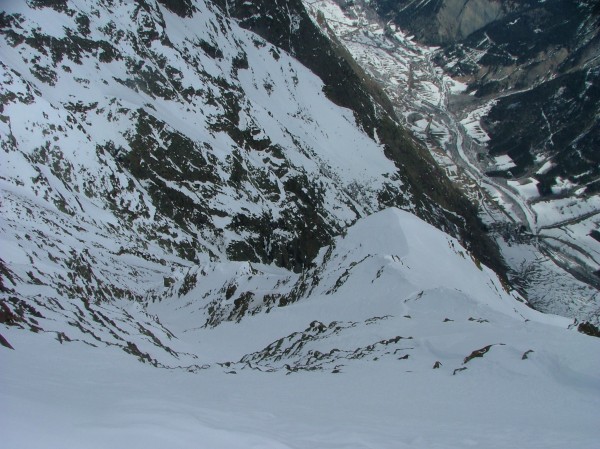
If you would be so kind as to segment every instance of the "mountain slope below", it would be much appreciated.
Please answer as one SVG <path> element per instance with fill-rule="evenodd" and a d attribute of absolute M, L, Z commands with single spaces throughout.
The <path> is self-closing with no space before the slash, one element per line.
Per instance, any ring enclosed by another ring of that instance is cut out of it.
<path fill-rule="evenodd" d="M 566 329 L 571 321 L 533 311 L 504 289 L 493 273 L 473 260 L 457 241 L 402 210 L 390 209 L 360 220 L 319 255 L 319 268 L 303 275 L 260 265 L 249 266 L 245 277 L 239 271 L 230 307 L 241 303 L 248 282 L 256 296 L 273 294 L 273 278 L 278 285 L 296 284 L 294 300 L 284 307 L 275 305 L 267 311 L 253 308 L 262 301 L 248 302 L 247 313 L 235 321 L 210 321 L 210 292 L 219 286 L 218 277 L 205 266 L 196 284 L 177 298 L 147 304 L 147 311 L 163 323 L 178 357 L 150 348 L 148 358 L 161 360 L 157 368 L 138 363 L 114 346 L 97 343 L 86 333 L 71 332 L 60 346 L 49 333 L 37 335 L 10 327 L 5 334 L 16 349 L 0 351 L 3 380 L 0 396 L 12 413 L 2 422 L 4 440 L 13 447 L 102 447 L 108 444 L 135 447 L 188 447 L 199 442 L 210 447 L 338 448 L 373 447 L 387 448 L 468 447 L 474 445 L 496 448 L 518 445 L 527 448 L 591 447 L 598 436 L 594 411 L 598 406 L 600 340 Z M 133 331 L 130 337 L 145 351 L 143 334 Z M 195 362 L 183 360 L 183 351 L 194 351 Z M 223 275 L 236 264 L 215 267 Z M 39 355 L 34 359 L 28 355 L 34 349 Z M 37 432 L 23 431 L 34 424 Z"/>
<path fill-rule="evenodd" d="M 528 33 L 509 33 L 506 27 L 516 27 L 515 11 L 484 26 L 465 41 L 440 48 L 425 46 L 397 27 L 381 5 L 386 2 L 340 2 L 326 0 L 306 3 L 326 33 L 346 47 L 360 65 L 385 91 L 393 103 L 397 116 L 427 147 L 436 161 L 478 207 L 480 216 L 499 245 L 509 267 L 508 277 L 538 310 L 598 323 L 600 315 L 598 279 L 600 248 L 597 236 L 600 197 L 593 190 L 596 166 L 593 162 L 594 110 L 594 27 L 588 4 L 567 7 L 569 36 L 550 36 L 553 21 L 560 21 L 558 4 L 516 5 L 538 15 L 546 8 L 545 25 L 534 40 L 537 51 L 557 39 L 572 43 L 573 52 L 564 55 L 562 67 L 569 73 L 547 76 L 539 86 L 514 92 L 515 84 L 526 81 L 501 75 L 502 67 L 509 68 L 511 59 L 499 58 L 500 48 L 508 42 L 523 53 L 514 76 L 538 73 L 545 59 L 529 59 L 525 51 Z M 401 14 L 415 8 L 427 16 L 427 8 L 442 2 L 411 2 Z M 466 2 L 468 8 L 480 7 L 487 2 Z M 532 159 L 529 149 L 534 148 L 535 160 L 533 166 L 526 168 Z M 493 39 L 484 38 L 490 27 L 494 29 Z M 465 71 L 470 61 L 477 66 L 473 71 Z M 503 83 L 494 86 L 493 79 L 503 79 Z M 463 45 L 463 52 L 452 52 Z M 386 6 L 397 8 L 401 2 Z M 576 22 L 582 25 L 576 33 Z M 489 86 L 494 93 L 484 92 Z M 569 145 L 577 140 L 576 148 Z"/>

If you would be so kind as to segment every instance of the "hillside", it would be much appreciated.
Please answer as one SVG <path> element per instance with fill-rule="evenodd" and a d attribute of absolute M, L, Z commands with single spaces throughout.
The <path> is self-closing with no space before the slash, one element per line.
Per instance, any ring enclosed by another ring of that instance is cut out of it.
<path fill-rule="evenodd" d="M 193 279 L 173 286 L 179 294 L 145 304 L 145 315 L 130 301 L 92 306 L 98 319 L 79 330 L 69 326 L 63 335 L 45 332 L 37 334 L 10 328 L 6 334 L 16 350 L 2 350 L 2 403 L 11 410 L 2 423 L 5 444 L 15 447 L 103 447 L 110 445 L 133 447 L 200 447 L 347 448 L 366 447 L 393 448 L 465 447 L 592 448 L 598 436 L 595 411 L 598 406 L 599 339 L 568 330 L 571 320 L 537 313 L 504 290 L 494 273 L 473 261 L 457 241 L 406 212 L 390 209 L 362 219 L 318 255 L 318 267 L 302 276 L 271 266 L 232 262 L 199 268 Z M 145 364 L 116 348 L 119 334 L 130 339 L 129 351 Z M 64 311 L 39 317 L 42 325 L 62 322 Z M 121 333 L 109 332 L 109 322 Z"/>
<path fill-rule="evenodd" d="M 600 314 L 599 294 L 600 246 L 598 240 L 600 197 L 595 190 L 597 164 L 596 137 L 597 104 L 594 100 L 597 71 L 598 40 L 594 5 L 584 2 L 577 5 L 563 2 L 505 2 L 467 1 L 461 10 L 458 2 L 377 2 L 324 0 L 306 3 L 314 16 L 323 15 L 322 29 L 345 47 L 370 78 L 383 89 L 392 102 L 395 114 L 427 147 L 435 160 L 478 208 L 478 214 L 487 227 L 489 236 L 495 239 L 508 266 L 508 277 L 538 310 L 598 323 Z M 468 36 L 463 36 L 458 29 L 462 23 L 471 26 Z M 449 26 L 453 31 L 441 39 L 442 24 Z M 436 42 L 440 47 L 428 46 L 427 42 Z"/>
<path fill-rule="evenodd" d="M 600 349 L 594 325 L 531 310 L 524 295 L 507 281 L 505 262 L 468 197 L 454 186 L 421 142 L 400 125 L 393 101 L 324 27 L 324 22 L 300 1 L 117 0 L 3 2 L 0 14 L 0 147 L 0 401 L 9 412 L 0 422 L 3 443 L 12 448 L 127 447 L 285 448 L 430 447 L 590 447 L 599 437 L 595 419 L 598 402 Z"/>

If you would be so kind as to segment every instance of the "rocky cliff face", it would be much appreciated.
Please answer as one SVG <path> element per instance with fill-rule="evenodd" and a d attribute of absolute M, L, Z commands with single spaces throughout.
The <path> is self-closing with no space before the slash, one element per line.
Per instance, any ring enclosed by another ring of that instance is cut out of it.
<path fill-rule="evenodd" d="M 385 18 L 393 21 L 403 29 L 410 31 L 420 40 L 429 44 L 438 45 L 443 45 L 461 40 L 489 24 L 502 19 L 512 12 L 523 6 L 533 2 L 522 2 L 491 0 L 429 0 L 416 2 L 407 0 L 394 1 L 390 0 L 375 0 L 374 4 L 377 11 Z"/>
<path fill-rule="evenodd" d="M 93 306 L 104 302 L 160 297 L 180 280 L 196 278 L 187 272 L 195 266 L 228 261 L 272 264 L 298 272 L 309 269 L 319 250 L 361 217 L 390 206 L 404 207 L 459 238 L 484 262 L 502 272 L 503 265 L 493 244 L 484 234 L 472 206 L 433 165 L 427 152 L 386 115 L 384 97 L 376 88 L 367 86 L 349 59 L 319 32 L 299 2 L 265 2 L 143 1 L 106 1 L 98 2 L 40 1 L 10 4 L 0 16 L 3 97 L 0 124 L 2 153 L 2 304 L 10 318 L 38 330 L 35 317 L 61 308 L 68 297 L 67 315 L 82 326 L 99 318 Z"/>

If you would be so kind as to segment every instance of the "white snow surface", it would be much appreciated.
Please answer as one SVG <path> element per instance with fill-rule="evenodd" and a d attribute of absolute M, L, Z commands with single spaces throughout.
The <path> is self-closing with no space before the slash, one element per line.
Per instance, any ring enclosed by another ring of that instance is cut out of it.
<path fill-rule="evenodd" d="M 497 170 L 508 170 L 508 169 L 516 167 L 516 165 L 512 159 L 507 155 L 502 155 L 494 158 Z"/>
<path fill-rule="evenodd" d="M 474 262 L 458 242 L 406 212 L 392 208 L 359 221 L 331 250 L 323 250 L 321 266 L 307 276 L 318 276 L 320 282 L 295 303 L 213 328 L 200 328 L 203 299 L 191 290 L 187 295 L 148 305 L 147 311 L 158 316 L 172 334 L 169 345 L 197 354 L 197 368 L 162 368 L 140 363 L 114 346 L 93 347 L 80 341 L 58 343 L 52 333 L 37 334 L 2 325 L 2 333 L 16 349 L 0 348 L 0 399 L 6 412 L 0 426 L 7 448 L 90 448 L 101 447 L 156 448 L 428 448 L 509 447 L 536 448 L 593 448 L 599 435 L 596 412 L 600 403 L 600 341 L 567 329 L 570 320 L 537 313 L 504 290 L 492 272 Z M 464 361 L 472 352 L 489 347 L 485 355 Z M 277 268 L 265 277 L 287 274 Z M 279 339 L 278 348 L 260 349 Z"/>
<path fill-rule="evenodd" d="M 405 211 L 390 208 L 376 213 L 377 191 L 396 170 L 377 142 L 358 129 L 351 114 L 325 99 L 320 80 L 289 56 L 222 16 L 209 2 L 197 1 L 195 17 L 182 20 L 155 2 L 145 11 L 132 1 L 97 2 L 89 0 L 68 3 L 91 19 L 90 38 L 112 40 L 124 57 L 102 64 L 84 51 L 79 62 L 66 57 L 55 67 L 50 54 L 0 39 L 0 77 L 8 96 L 0 118 L 0 209 L 0 252 L 3 283 L 0 334 L 12 347 L 0 346 L 0 435 L 6 448 L 288 448 L 592 448 L 600 436 L 596 414 L 600 404 L 600 340 L 575 332 L 573 320 L 535 312 L 454 239 Z M 220 233 L 197 224 L 186 229 L 162 215 L 149 192 L 152 186 L 119 167 L 116 154 L 132 152 L 132 131 L 144 113 L 160 122 L 146 134 L 144 144 L 163 149 L 177 133 L 189 137 L 197 154 L 214 162 L 214 177 L 228 180 L 234 155 L 247 167 L 254 167 L 275 187 L 283 181 L 273 174 L 286 160 L 291 174 L 306 176 L 328 192 L 324 209 L 341 224 L 357 222 L 320 253 L 312 267 L 299 274 L 270 265 L 228 260 L 224 248 L 244 234 L 225 228 L 237 212 L 280 214 L 286 198 L 268 199 L 250 178 L 235 189 L 224 182 L 211 192 L 207 182 L 164 181 L 188 198 L 201 199 Z M 266 137 L 285 150 L 283 160 L 261 151 L 242 151 L 229 135 L 213 126 L 224 114 L 220 85 L 228 83 L 240 92 L 240 126 L 258 139 Z M 57 39 L 78 28 L 74 17 L 24 2 L 3 2 L 2 11 L 23 13 L 23 30 L 39 29 Z M 142 59 L 130 37 L 145 30 L 168 34 L 170 46 L 153 39 Z M 131 82 L 142 66 L 154 72 L 164 95 L 153 95 Z M 176 251 L 194 238 L 206 248 L 193 263 Z M 421 86 L 425 101 L 438 102 L 442 94 L 432 84 Z M 208 57 L 201 42 L 217 43 L 223 57 Z M 234 69 L 239 49 L 245 50 L 249 68 Z M 199 91 L 181 99 L 185 87 Z M 165 76 L 162 61 L 175 70 Z M 132 32 L 120 36 L 109 29 Z"/>
<path fill-rule="evenodd" d="M 507 185 L 511 187 L 518 192 L 521 197 L 527 199 L 534 199 L 539 197 L 539 191 L 537 187 L 538 181 L 533 178 L 523 179 L 524 180 L 518 181 L 508 180 Z M 504 168 L 498 168 L 502 169 L 512 168 L 505 164 Z M 539 226 L 539 214 L 536 217 Z"/>
<path fill-rule="evenodd" d="M 473 138 L 476 143 L 487 143 L 490 139 L 487 133 L 483 129 L 481 125 L 481 119 L 489 113 L 489 112 L 496 103 L 496 100 L 486 102 L 483 106 L 469 112 L 465 118 L 461 122 L 469 136 Z M 497 164 L 500 163 L 496 157 Z M 497 168 L 501 170 L 505 168 Z"/>

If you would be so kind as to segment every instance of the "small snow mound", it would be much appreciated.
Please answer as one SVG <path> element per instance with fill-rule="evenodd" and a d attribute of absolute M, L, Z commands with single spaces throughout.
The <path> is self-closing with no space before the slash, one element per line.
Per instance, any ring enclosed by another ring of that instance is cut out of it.
<path fill-rule="evenodd" d="M 505 293 L 495 273 L 482 265 L 455 239 L 410 213 L 396 208 L 390 208 L 361 219 L 347 230 L 347 234 L 336 242 L 335 253 L 345 266 L 351 260 L 358 263 L 370 256 L 386 257 L 391 256 L 393 260 L 402 261 L 395 265 L 399 275 L 414 288 L 421 290 L 440 288 L 456 289 L 473 293 L 482 297 L 501 296 Z"/>

